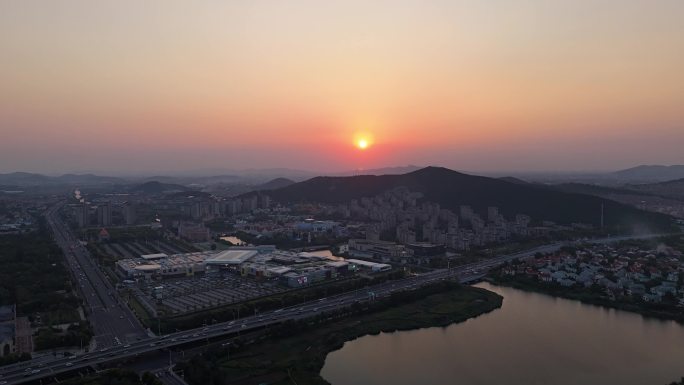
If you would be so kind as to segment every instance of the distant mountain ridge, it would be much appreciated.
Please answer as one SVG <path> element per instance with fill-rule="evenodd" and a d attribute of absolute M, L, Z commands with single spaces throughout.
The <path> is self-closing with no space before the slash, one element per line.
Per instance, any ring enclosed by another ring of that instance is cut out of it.
<path fill-rule="evenodd" d="M 680 179 L 684 178 L 684 165 L 672 165 L 668 166 L 662 165 L 641 165 L 632 168 L 616 171 L 611 174 L 614 176 L 623 179 L 633 180 L 654 181 L 652 182 L 660 181 L 664 181 Z"/>
<path fill-rule="evenodd" d="M 53 184 L 51 185 L 64 184 L 83 185 L 106 184 L 116 184 L 125 183 L 125 180 L 117 177 L 101 176 L 90 174 L 66 174 L 54 177 L 35 173 L 19 172 L 0 174 L 0 184 L 4 184 L 22 186 L 31 186 Z"/>
<path fill-rule="evenodd" d="M 150 181 L 139 185 L 133 186 L 131 189 L 132 192 L 140 192 L 148 194 L 158 194 L 168 192 L 183 192 L 188 191 L 191 189 L 182 185 L 176 184 L 164 183 L 157 181 Z"/>
<path fill-rule="evenodd" d="M 684 178 L 679 179 L 647 184 L 634 184 L 626 185 L 625 188 L 636 191 L 648 194 L 653 194 L 665 197 L 673 198 L 681 200 L 684 200 Z"/>
<path fill-rule="evenodd" d="M 255 186 L 254 190 L 257 191 L 272 190 L 287 187 L 297 182 L 295 182 L 286 178 L 276 178 L 265 183 L 257 186 Z"/>
<path fill-rule="evenodd" d="M 469 205 L 482 214 L 488 206 L 497 206 L 506 217 L 511 218 L 516 214 L 526 214 L 538 220 L 550 220 L 559 223 L 590 223 L 596 225 L 600 224 L 600 212 L 603 204 L 605 222 L 606 226 L 617 226 L 623 229 L 646 228 L 668 228 L 672 219 L 664 215 L 642 211 L 635 208 L 609 200 L 588 195 L 562 192 L 547 187 L 465 174 L 440 167 L 427 167 L 413 172 L 397 175 L 334 177 L 317 177 L 272 191 L 268 194 L 275 200 L 281 202 L 298 202 L 347 203 L 353 199 L 375 196 L 396 187 L 405 187 L 424 194 L 425 200 L 438 203 L 443 207 L 458 212 L 459 205 Z"/>

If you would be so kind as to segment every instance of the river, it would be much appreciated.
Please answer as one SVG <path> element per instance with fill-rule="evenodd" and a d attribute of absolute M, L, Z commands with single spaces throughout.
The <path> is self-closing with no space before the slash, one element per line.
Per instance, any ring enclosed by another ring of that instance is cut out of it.
<path fill-rule="evenodd" d="M 632 385 L 665 385 L 684 376 L 684 327 L 674 322 L 646 318 L 632 313 L 583 304 L 579 302 L 484 283 L 476 285 L 501 294 L 504 298 L 502 308 L 476 318 L 444 328 L 432 328 L 367 336 L 345 343 L 340 350 L 330 353 L 321 372 L 322 377 L 334 385 L 445 385 L 449 384 L 460 385 L 604 385 L 609 384 Z"/>

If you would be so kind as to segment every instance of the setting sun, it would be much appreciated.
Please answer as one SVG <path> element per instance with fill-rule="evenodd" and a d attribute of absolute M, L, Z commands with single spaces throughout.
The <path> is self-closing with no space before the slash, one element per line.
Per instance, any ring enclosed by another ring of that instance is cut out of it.
<path fill-rule="evenodd" d="M 353 139 L 353 143 L 356 148 L 360 150 L 365 150 L 369 148 L 373 145 L 375 141 L 374 139 L 374 135 L 367 131 L 359 131 L 354 134 Z"/>

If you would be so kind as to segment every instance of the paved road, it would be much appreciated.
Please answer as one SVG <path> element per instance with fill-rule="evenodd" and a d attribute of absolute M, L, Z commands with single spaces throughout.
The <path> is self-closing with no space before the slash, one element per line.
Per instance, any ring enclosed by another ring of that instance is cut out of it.
<path fill-rule="evenodd" d="M 88 317 L 94 329 L 96 343 L 98 348 L 120 345 L 139 339 L 148 338 L 147 334 L 137 319 L 119 297 L 109 281 L 105 279 L 104 275 L 90 255 L 86 248 L 81 245 L 66 225 L 62 222 L 57 213 L 63 202 L 50 208 L 46 213 L 47 221 L 52 230 L 56 241 L 63 251 L 75 282 L 84 299 Z"/>
<path fill-rule="evenodd" d="M 132 342 L 101 349 L 95 352 L 68 358 L 60 358 L 38 362 L 33 360 L 0 368 L 1 381 L 7 381 L 7 385 L 49 377 L 55 374 L 127 357 L 134 356 L 153 351 L 174 347 L 190 342 L 206 340 L 210 338 L 225 337 L 255 330 L 289 320 L 305 319 L 319 314 L 350 306 L 355 303 L 361 303 L 388 296 L 395 292 L 414 289 L 429 283 L 449 279 L 457 279 L 461 282 L 468 283 L 481 279 L 490 269 L 510 260 L 532 255 L 538 252 L 551 252 L 559 249 L 565 243 L 554 243 L 518 253 L 497 257 L 480 262 L 448 269 L 443 269 L 383 283 L 366 288 L 267 312 L 233 321 L 220 323 L 208 326 Z M 599 243 L 606 243 L 627 238 L 614 237 L 593 241 Z M 646 235 L 638 238 L 651 237 L 658 235 Z"/>
<path fill-rule="evenodd" d="M 0 368 L 0 373 L 8 384 L 16 384 L 26 381 L 49 377 L 57 374 L 114 360 L 181 345 L 190 342 L 206 340 L 210 338 L 234 335 L 251 331 L 290 320 L 304 319 L 323 313 L 350 306 L 355 303 L 370 302 L 372 297 L 378 299 L 402 290 L 412 290 L 430 282 L 453 278 L 457 278 L 467 282 L 482 276 L 482 273 L 473 274 L 460 269 L 445 269 L 394 281 L 391 281 L 370 287 L 309 302 L 294 306 L 279 309 L 240 319 L 162 336 L 101 349 L 95 352 L 68 358 L 60 358 L 40 362 L 37 367 L 35 360 Z"/>

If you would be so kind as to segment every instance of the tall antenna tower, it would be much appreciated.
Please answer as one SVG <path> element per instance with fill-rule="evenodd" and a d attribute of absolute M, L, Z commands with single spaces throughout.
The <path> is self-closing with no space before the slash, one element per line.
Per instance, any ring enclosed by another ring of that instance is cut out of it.
<path fill-rule="evenodd" d="M 602 230 L 604 226 L 604 205 L 602 202 L 601 206 L 600 221 L 600 226 Z"/>

